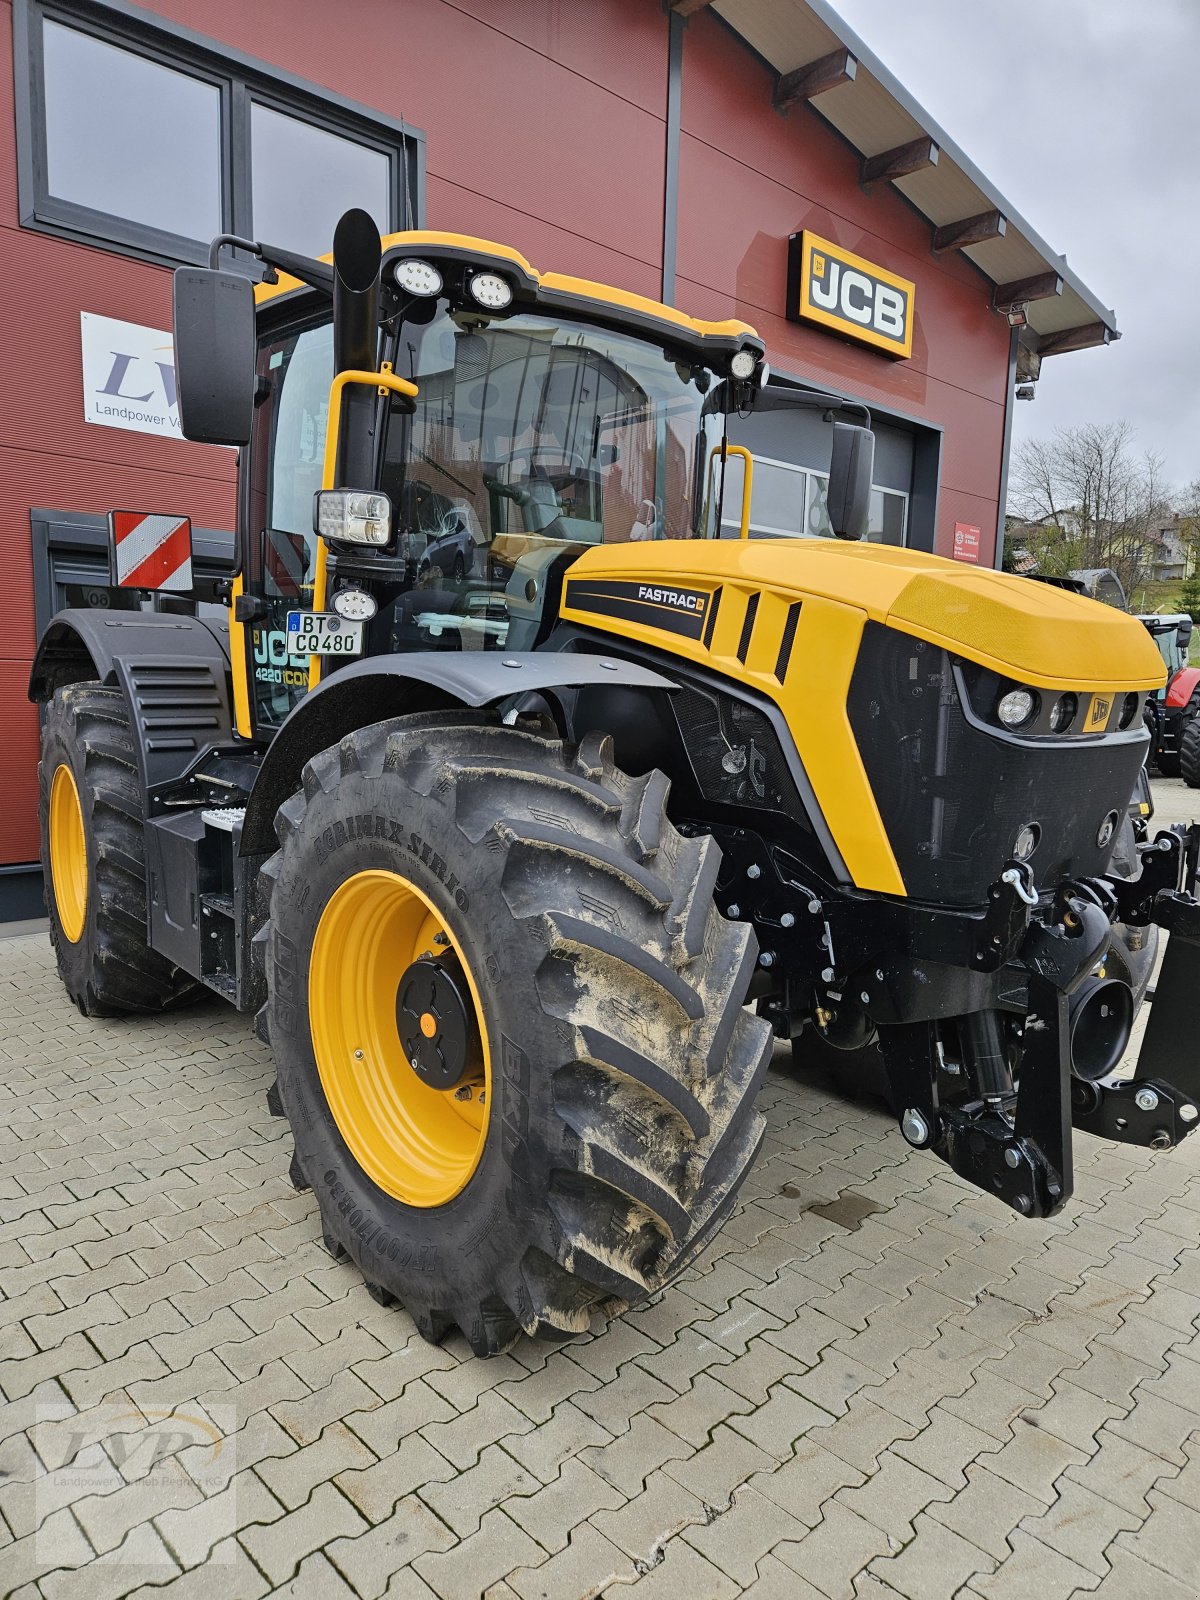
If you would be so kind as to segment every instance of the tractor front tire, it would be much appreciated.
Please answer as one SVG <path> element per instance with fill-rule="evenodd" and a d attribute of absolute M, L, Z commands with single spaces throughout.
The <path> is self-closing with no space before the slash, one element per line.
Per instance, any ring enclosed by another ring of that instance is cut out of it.
<path fill-rule="evenodd" d="M 141 783 L 125 699 L 121 690 L 85 681 L 58 688 L 47 706 L 43 722 L 39 771 L 39 812 L 42 861 L 51 938 L 61 979 L 81 1012 L 89 1016 L 161 1011 L 190 1002 L 203 992 L 198 982 L 149 948 Z"/>
<path fill-rule="evenodd" d="M 636 1302 L 664 1287 L 692 1261 L 728 1213 L 763 1138 L 753 1099 L 772 1050 L 769 1029 L 743 1008 L 757 952 L 749 929 L 723 920 L 712 901 L 720 850 L 710 838 L 682 838 L 664 814 L 668 785 L 661 772 L 631 779 L 613 765 L 609 740 L 590 735 L 578 748 L 499 722 L 441 715 L 366 727 L 314 759 L 276 819 L 281 848 L 264 869 L 269 883 L 266 1029 L 277 1063 L 279 1100 L 295 1134 L 294 1178 L 314 1190 L 330 1252 L 353 1257 L 375 1298 L 401 1300 L 427 1340 L 461 1329 L 476 1354 L 498 1354 L 524 1333 L 564 1339 L 587 1328 L 593 1312 Z"/>
<path fill-rule="evenodd" d="M 1200 788 L 1200 713 L 1196 713 L 1188 718 L 1181 736 L 1177 772 L 1190 788 Z M 1160 770 L 1164 770 L 1162 760 L 1159 761 Z"/>

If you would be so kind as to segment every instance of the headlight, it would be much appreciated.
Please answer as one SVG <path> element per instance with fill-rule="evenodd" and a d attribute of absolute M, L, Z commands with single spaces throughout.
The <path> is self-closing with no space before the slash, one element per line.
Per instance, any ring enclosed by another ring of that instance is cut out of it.
<path fill-rule="evenodd" d="M 443 285 L 443 275 L 430 263 L 417 259 L 406 259 L 397 262 L 393 270 L 394 282 L 405 292 L 418 297 L 434 297 L 441 293 Z"/>
<path fill-rule="evenodd" d="M 391 502 L 386 494 L 344 490 L 317 491 L 314 507 L 314 531 L 328 541 L 359 544 L 376 547 L 388 545 L 391 535 Z"/>
<path fill-rule="evenodd" d="M 730 373 L 737 380 L 744 381 L 753 376 L 757 359 L 755 352 L 749 349 L 740 349 L 733 356 L 730 362 Z"/>
<path fill-rule="evenodd" d="M 1051 730 L 1056 733 L 1064 732 L 1070 727 L 1075 717 L 1078 705 L 1077 695 L 1070 693 L 1065 693 L 1056 700 L 1050 714 L 1049 722 Z"/>
<path fill-rule="evenodd" d="M 507 281 L 497 273 L 483 272 L 473 275 L 469 282 L 469 289 L 474 299 L 481 305 L 490 310 L 502 310 L 511 304 L 513 297 L 513 290 Z"/>
<path fill-rule="evenodd" d="M 1008 728 L 1018 728 L 1031 720 L 1036 708 L 1037 700 L 1033 692 L 1023 687 L 1006 692 L 997 702 L 997 715 L 1001 723 Z"/>
<path fill-rule="evenodd" d="M 1133 723 L 1138 711 L 1140 696 L 1134 692 L 1125 694 L 1118 723 L 1119 730 L 1125 730 Z"/>

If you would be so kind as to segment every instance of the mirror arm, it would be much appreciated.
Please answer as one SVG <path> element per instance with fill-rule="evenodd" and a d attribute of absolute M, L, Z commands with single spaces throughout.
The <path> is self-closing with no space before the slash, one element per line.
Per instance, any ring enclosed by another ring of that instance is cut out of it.
<path fill-rule="evenodd" d="M 229 234 L 220 234 L 211 241 L 208 256 L 210 270 L 218 270 L 220 253 L 223 248 L 243 250 L 262 262 L 265 269 L 262 281 L 269 283 L 278 283 L 278 269 L 320 290 L 332 294 L 334 277 L 332 266 L 312 258 L 281 248 Z"/>
<path fill-rule="evenodd" d="M 869 430 L 872 426 L 871 413 L 864 403 L 829 393 L 797 389 L 769 383 L 755 393 L 753 410 L 774 410 L 796 408 L 814 409 L 856 414 L 864 419 L 864 424 Z"/>

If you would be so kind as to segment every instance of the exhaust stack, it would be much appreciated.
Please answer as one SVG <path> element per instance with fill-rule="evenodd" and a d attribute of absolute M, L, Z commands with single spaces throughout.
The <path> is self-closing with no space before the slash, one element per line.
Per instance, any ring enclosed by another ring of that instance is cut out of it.
<path fill-rule="evenodd" d="M 369 214 L 357 207 L 344 213 L 336 226 L 333 245 L 333 344 L 335 373 L 350 370 L 374 371 L 377 365 L 378 319 L 382 249 L 378 229 Z M 334 487 L 368 489 L 374 481 L 376 393 L 363 385 L 349 385 L 343 396 Z"/>

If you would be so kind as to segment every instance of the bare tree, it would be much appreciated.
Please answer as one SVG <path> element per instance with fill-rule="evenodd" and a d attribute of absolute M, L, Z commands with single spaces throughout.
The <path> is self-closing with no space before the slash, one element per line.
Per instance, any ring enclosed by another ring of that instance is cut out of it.
<path fill-rule="evenodd" d="M 1044 570 L 1061 573 L 1074 568 L 1112 567 L 1119 576 L 1128 595 L 1149 577 L 1154 556 L 1153 529 L 1170 516 L 1171 493 L 1163 477 L 1163 458 L 1151 452 L 1135 453 L 1133 428 L 1126 420 L 1058 429 L 1049 440 L 1029 440 L 1018 450 L 1014 464 L 1012 500 L 1017 512 L 1040 530 L 1033 539 Z"/>

